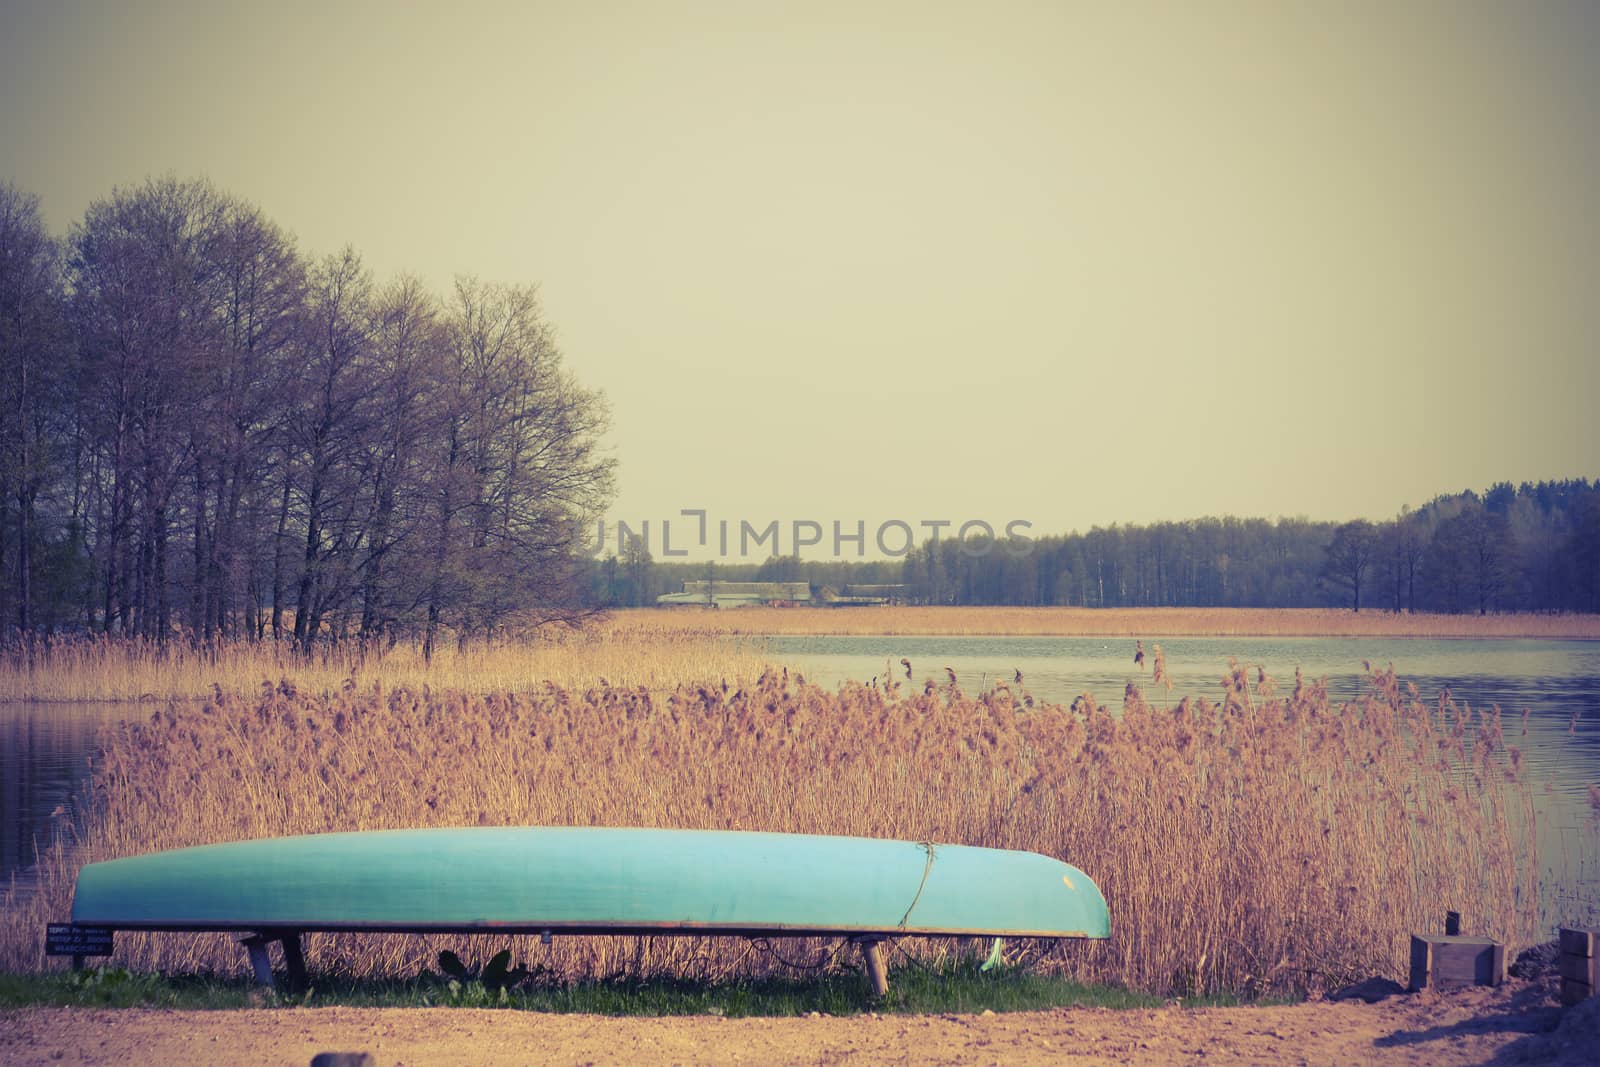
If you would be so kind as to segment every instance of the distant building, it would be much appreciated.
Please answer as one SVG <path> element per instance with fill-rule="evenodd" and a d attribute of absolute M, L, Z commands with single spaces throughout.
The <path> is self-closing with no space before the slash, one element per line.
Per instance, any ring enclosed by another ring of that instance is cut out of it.
<path fill-rule="evenodd" d="M 847 584 L 838 592 L 825 588 L 820 599 L 829 606 L 842 607 L 867 606 L 882 606 L 904 603 L 908 594 L 908 587 L 902 583 L 880 583 L 876 584 Z"/>
<path fill-rule="evenodd" d="M 780 606 L 793 606 L 812 602 L 809 582 L 758 582 L 722 581 L 713 579 L 684 581 L 682 592 L 665 594 L 657 598 L 658 605 L 665 606 L 737 607 L 765 605 Z"/>

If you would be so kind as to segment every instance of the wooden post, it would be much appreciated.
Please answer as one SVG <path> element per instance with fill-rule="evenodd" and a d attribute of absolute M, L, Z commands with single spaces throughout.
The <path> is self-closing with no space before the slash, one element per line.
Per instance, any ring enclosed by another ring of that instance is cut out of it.
<path fill-rule="evenodd" d="M 1576 1004 L 1595 995 L 1600 988 L 1600 930 L 1579 928 L 1562 928 L 1559 932 L 1560 954 L 1558 964 L 1561 981 L 1561 1000 L 1564 1005 Z"/>
<path fill-rule="evenodd" d="M 280 938 L 287 976 L 289 991 L 296 993 L 304 992 L 308 987 L 308 978 L 301 943 L 301 934 L 297 931 L 292 931 L 285 934 Z"/>
<path fill-rule="evenodd" d="M 246 938 L 241 942 L 247 950 L 249 958 L 257 984 L 275 989 L 276 985 L 267 948 L 269 940 L 258 934 Z"/>
<path fill-rule="evenodd" d="M 1461 917 L 1460 913 L 1453 911 L 1446 911 L 1445 934 L 1448 936 L 1459 936 L 1461 933 Z"/>
<path fill-rule="evenodd" d="M 886 997 L 888 989 L 887 974 L 881 939 L 871 938 L 862 938 L 859 942 L 876 998 L 881 999 Z"/>
<path fill-rule="evenodd" d="M 1413 935 L 1410 944 L 1410 967 L 1408 989 L 1413 992 L 1419 991 L 1431 984 L 1433 969 L 1432 943 L 1425 938 Z"/>

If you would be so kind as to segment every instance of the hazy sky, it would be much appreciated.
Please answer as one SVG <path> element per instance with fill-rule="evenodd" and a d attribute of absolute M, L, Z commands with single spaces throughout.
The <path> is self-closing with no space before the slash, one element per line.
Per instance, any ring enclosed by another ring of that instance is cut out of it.
<path fill-rule="evenodd" d="M 200 177 L 258 204 L 316 255 L 354 244 L 381 279 L 409 269 L 443 289 L 457 272 L 538 285 L 571 369 L 610 398 L 621 480 L 615 516 L 635 522 L 706 507 L 712 519 L 835 521 L 1029 519 L 1035 533 L 1208 514 L 1381 518 L 1442 492 L 1522 480 L 1600 474 L 1600 84 L 1600 5 L 1591 3 L 761 4 L 21 4 L 0 0 L 0 176 L 40 195 L 50 224 L 63 233 L 94 199 L 155 174 Z"/>

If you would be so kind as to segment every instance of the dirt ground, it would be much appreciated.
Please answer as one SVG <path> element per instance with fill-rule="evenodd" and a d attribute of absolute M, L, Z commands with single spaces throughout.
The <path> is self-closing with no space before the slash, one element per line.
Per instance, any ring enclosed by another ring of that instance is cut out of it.
<path fill-rule="evenodd" d="M 38 1008 L 0 1013 L 0 1064 L 306 1065 L 319 1052 L 369 1052 L 378 1067 L 439 1065 L 602 1064 L 1149 1064 L 1544 1064 L 1592 1067 L 1600 1063 L 1600 997 L 1566 1010 L 1557 1005 L 1549 979 L 1448 994 L 1396 995 L 1369 1005 L 1358 1000 L 1286 1006 L 1190 1010 L 1177 1005 L 1155 1010 L 1068 1009 L 1008 1014 L 775 1019 L 671 1018 L 624 1019 L 487 1010 L 314 1008 L 215 1012 Z"/>

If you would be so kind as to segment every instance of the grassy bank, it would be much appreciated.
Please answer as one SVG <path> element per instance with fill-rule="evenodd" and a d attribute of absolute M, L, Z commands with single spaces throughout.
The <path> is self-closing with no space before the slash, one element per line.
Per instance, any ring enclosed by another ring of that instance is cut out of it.
<path fill-rule="evenodd" d="M 693 631 L 727 634 L 1112 636 L 1132 638 L 1171 636 L 1373 636 L 1439 638 L 1567 638 L 1600 639 L 1600 615 L 1415 615 L 1321 609 L 1146 608 L 1126 609 L 900 606 L 859 608 L 630 609 L 613 614 L 609 624 L 614 631 L 641 634 Z"/>
<path fill-rule="evenodd" d="M 1257 993 L 1327 988 L 1374 974 L 1401 975 L 1410 931 L 1435 928 L 1444 909 L 1461 910 L 1475 930 L 1520 945 L 1531 940 L 1536 904 L 1530 799 L 1497 713 L 1422 699 L 1388 673 L 1375 673 L 1363 699 L 1340 708 L 1313 682 L 1286 687 L 1238 668 L 1221 703 L 1128 691 L 1119 715 L 1091 703 L 1021 710 L 1022 692 L 846 687 L 835 694 L 770 673 L 754 684 L 683 687 L 666 694 L 615 685 L 486 694 L 379 688 L 308 694 L 285 688 L 160 710 L 109 735 L 89 793 L 72 815 L 78 850 L 45 855 L 37 892 L 0 910 L 0 970 L 44 971 L 43 924 L 67 916 L 77 862 L 194 844 L 331 830 L 484 825 L 604 825 L 833 833 L 1027 849 L 1067 859 L 1093 876 L 1111 904 L 1115 937 L 1109 943 L 1061 943 L 1037 960 L 1045 972 L 1090 984 L 1122 984 L 1154 994 Z M 673 976 L 714 983 L 837 966 L 839 945 L 817 940 L 784 947 L 782 960 L 726 938 L 519 940 L 517 959 L 560 983 Z M 313 969 L 354 978 L 415 974 L 447 948 L 488 956 L 488 940 L 315 935 L 307 948 Z M 224 935 L 121 935 L 116 963 L 140 972 L 241 973 L 244 954 Z M 907 958 L 938 968 L 961 954 L 957 945 L 904 942 Z"/>
<path fill-rule="evenodd" d="M 770 977 L 710 983 L 668 978 L 580 982 L 571 984 L 524 984 L 501 991 L 474 983 L 463 986 L 430 974 L 398 980 L 315 977 L 308 993 L 273 995 L 243 979 L 194 975 L 165 977 L 109 968 L 73 973 L 0 974 L 0 1010 L 34 1006 L 151 1007 L 184 1010 L 222 1010 L 254 1006 L 433 1007 L 490 1007 L 529 1011 L 620 1016 L 722 1015 L 728 1017 L 783 1017 L 818 1013 L 843 1017 L 868 1011 L 918 1013 L 1033 1011 L 1059 1007 L 1138 1008 L 1158 1006 L 1162 999 L 1116 987 L 1090 986 L 1057 977 L 1016 971 L 980 972 L 975 962 L 935 969 L 911 965 L 893 970 L 889 996 L 881 1002 L 870 999 L 870 982 L 860 973 L 835 972 L 809 977 Z"/>

